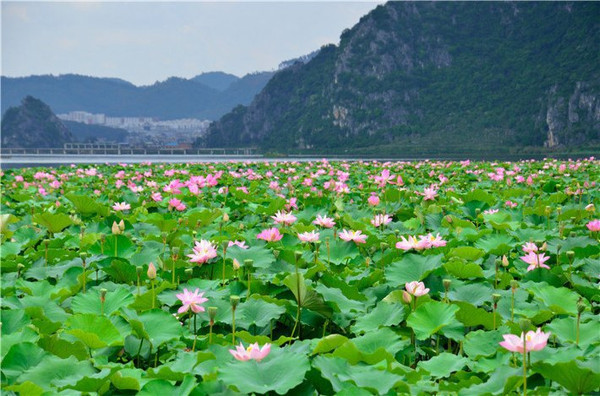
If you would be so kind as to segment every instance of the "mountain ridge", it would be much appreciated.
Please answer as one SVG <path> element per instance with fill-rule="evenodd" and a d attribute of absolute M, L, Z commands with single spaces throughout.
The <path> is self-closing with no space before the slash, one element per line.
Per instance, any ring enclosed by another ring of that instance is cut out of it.
<path fill-rule="evenodd" d="M 366 15 L 353 27 L 342 32 L 339 46 L 325 46 L 310 62 L 291 66 L 277 73 L 247 107 L 236 108 L 211 125 L 207 138 L 197 144 L 207 146 L 230 146 L 251 145 L 282 152 L 297 150 L 363 150 L 378 146 L 389 151 L 420 148 L 441 152 L 469 148 L 481 150 L 522 147 L 548 147 L 598 144 L 600 140 L 600 55 L 597 45 L 600 40 L 600 3 L 438 2 L 388 2 Z"/>

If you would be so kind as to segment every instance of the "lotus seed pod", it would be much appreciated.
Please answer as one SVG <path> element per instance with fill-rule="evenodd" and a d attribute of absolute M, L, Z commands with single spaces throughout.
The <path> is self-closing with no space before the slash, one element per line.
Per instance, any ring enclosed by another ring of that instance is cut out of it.
<path fill-rule="evenodd" d="M 180 248 L 178 247 L 173 247 L 172 249 L 172 253 L 174 256 L 178 256 L 180 252 Z"/>
<path fill-rule="evenodd" d="M 510 285 L 513 292 L 518 288 L 518 281 L 513 279 L 513 280 L 510 281 Z"/>
<path fill-rule="evenodd" d="M 273 254 L 276 259 L 279 257 L 280 251 L 278 250 L 273 250 Z"/>
<path fill-rule="evenodd" d="M 136 273 L 138 277 L 140 276 L 143 270 L 142 266 L 136 266 Z"/>
<path fill-rule="evenodd" d="M 577 303 L 577 310 L 579 314 L 580 312 L 580 314 L 586 309 L 586 305 L 582 302 L 581 301 Z"/>
<path fill-rule="evenodd" d="M 492 299 L 495 304 L 501 299 L 501 295 L 496 293 L 495 293 L 493 294 L 492 295 Z"/>
<path fill-rule="evenodd" d="M 575 254 L 575 252 L 571 250 L 570 250 L 566 252 L 568 260 L 572 262 L 574 258 Z"/>
<path fill-rule="evenodd" d="M 17 268 L 19 272 L 23 270 L 25 267 L 22 263 L 18 263 L 20 264 L 17 264 Z"/>
<path fill-rule="evenodd" d="M 100 298 L 103 303 L 105 301 L 105 297 L 107 292 L 107 289 L 103 288 L 101 289 L 100 290 Z"/>
<path fill-rule="evenodd" d="M 445 289 L 446 292 L 448 292 L 451 284 L 451 280 L 449 279 L 443 279 L 443 285 Z"/>
<path fill-rule="evenodd" d="M 234 295 L 230 296 L 230 303 L 231 305 L 233 310 L 235 310 L 237 307 L 240 301 L 240 297 L 237 295 Z"/>
<path fill-rule="evenodd" d="M 190 277 L 193 275 L 193 269 L 191 268 L 186 268 L 185 271 L 184 271 L 187 276 Z"/>
<path fill-rule="evenodd" d="M 82 260 L 85 261 L 87 259 L 88 255 L 86 252 L 81 252 L 79 255 Z"/>
<path fill-rule="evenodd" d="M 244 262 L 244 266 L 249 269 L 253 268 L 254 259 L 245 259 Z"/>
<path fill-rule="evenodd" d="M 528 330 L 530 330 L 529 329 L 531 325 L 531 321 L 528 319 L 521 319 L 519 322 L 520 329 L 524 332 Z"/>
<path fill-rule="evenodd" d="M 217 313 L 217 307 L 208 307 L 207 311 L 208 313 L 209 319 L 212 321 L 214 321 L 216 317 Z"/>

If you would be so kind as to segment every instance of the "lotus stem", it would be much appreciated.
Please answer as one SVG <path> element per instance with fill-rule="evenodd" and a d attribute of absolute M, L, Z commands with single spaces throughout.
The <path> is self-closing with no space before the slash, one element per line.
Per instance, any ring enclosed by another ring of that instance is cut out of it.
<path fill-rule="evenodd" d="M 192 353 L 193 351 L 194 353 L 197 340 L 197 314 L 194 314 L 194 341 L 192 347 Z M 211 327 L 212 329 L 212 326 Z"/>
<path fill-rule="evenodd" d="M 144 338 L 142 338 L 141 337 L 140 342 L 137 355 L 137 363 L 138 369 L 140 366 L 140 356 Z"/>
<path fill-rule="evenodd" d="M 224 245 L 223 249 L 223 253 L 222 272 L 222 286 L 225 286 L 225 280 L 226 262 L 226 252 L 227 248 L 225 247 L 228 245 Z"/>
<path fill-rule="evenodd" d="M 155 307 L 155 295 L 154 280 L 151 280 L 152 299 L 152 309 L 156 308 Z"/>
<path fill-rule="evenodd" d="M 118 236 L 116 233 L 114 236 L 115 242 L 114 257 L 118 257 Z"/>
<path fill-rule="evenodd" d="M 526 339 L 524 336 L 523 347 L 523 396 L 527 396 L 527 360 L 526 343 Z"/>

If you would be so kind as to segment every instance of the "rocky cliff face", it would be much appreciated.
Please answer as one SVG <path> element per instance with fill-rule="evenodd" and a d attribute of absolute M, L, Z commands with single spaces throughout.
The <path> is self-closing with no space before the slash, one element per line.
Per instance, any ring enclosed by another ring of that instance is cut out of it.
<path fill-rule="evenodd" d="M 63 147 L 64 143 L 72 142 L 73 138 L 70 132 L 45 103 L 28 95 L 19 107 L 12 107 L 7 110 L 2 119 L 1 138 L 1 146 L 15 148 L 48 148 Z"/>
<path fill-rule="evenodd" d="M 557 146 L 586 144 L 600 141 L 598 110 L 600 98 L 600 51 L 596 48 L 600 38 L 600 3 L 521 2 L 389 2 L 363 17 L 358 24 L 342 33 L 339 46 L 325 46 L 309 63 L 295 65 L 276 74 L 248 107 L 239 107 L 212 125 L 204 144 L 210 146 L 254 145 L 281 150 L 292 148 L 351 148 L 380 145 L 402 148 L 443 147 L 448 150 L 474 147 Z"/>

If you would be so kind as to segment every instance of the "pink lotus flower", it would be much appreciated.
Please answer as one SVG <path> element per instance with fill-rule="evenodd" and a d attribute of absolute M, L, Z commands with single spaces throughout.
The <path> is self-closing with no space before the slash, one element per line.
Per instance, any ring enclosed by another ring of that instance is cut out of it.
<path fill-rule="evenodd" d="M 550 269 L 550 266 L 543 264 L 551 257 L 546 257 L 544 253 L 538 254 L 533 252 L 529 252 L 526 256 L 519 257 L 526 263 L 531 264 L 527 268 L 528 272 L 533 270 L 537 268 L 543 268 Z"/>
<path fill-rule="evenodd" d="M 205 263 L 209 260 L 217 256 L 217 252 L 215 246 L 207 240 L 201 240 L 200 242 L 196 241 L 193 250 L 193 254 L 186 255 L 191 258 L 190 262 L 193 262 L 201 264 Z"/>
<path fill-rule="evenodd" d="M 200 293 L 198 287 L 193 293 L 184 288 L 183 293 L 177 294 L 176 297 L 181 301 L 183 305 L 178 310 L 179 314 L 183 313 L 191 309 L 191 311 L 195 313 L 204 312 L 205 308 L 201 304 L 209 300 L 203 297 L 204 292 Z"/>
<path fill-rule="evenodd" d="M 246 246 L 245 241 L 240 241 L 234 240 L 236 241 L 229 241 L 228 244 L 228 248 L 234 246 L 236 246 L 242 249 L 248 249 L 248 246 Z"/>
<path fill-rule="evenodd" d="M 408 236 L 408 240 L 403 236 L 401 236 L 401 241 L 396 243 L 396 248 L 407 251 L 413 249 L 418 250 L 422 250 L 427 249 L 432 247 L 431 241 L 429 236 L 422 236 L 418 239 L 414 236 Z M 431 237 L 440 246 L 445 246 L 446 241 L 442 240 L 439 236 L 435 238 Z"/>
<path fill-rule="evenodd" d="M 432 187 L 425 188 L 423 193 L 424 197 L 423 200 L 433 200 L 436 198 L 438 189 L 434 186 L 430 186 Z"/>
<path fill-rule="evenodd" d="M 331 228 L 336 224 L 333 219 L 326 216 L 317 215 L 316 220 L 312 223 L 326 228 Z"/>
<path fill-rule="evenodd" d="M 173 198 L 169 200 L 169 204 L 168 202 L 170 208 L 173 208 L 179 211 L 182 211 L 186 209 L 186 205 L 178 199 L 177 198 Z"/>
<path fill-rule="evenodd" d="M 273 227 L 273 228 L 263 230 L 262 232 L 257 235 L 257 239 L 261 239 L 266 241 L 268 242 L 272 242 L 282 240 L 283 236 L 279 231 L 277 228 Z"/>
<path fill-rule="evenodd" d="M 431 233 L 423 237 L 422 235 L 420 238 L 420 242 L 423 244 L 427 244 L 428 246 L 427 248 L 439 247 L 443 247 L 446 246 L 447 241 L 443 240 L 439 233 L 434 237 Z"/>
<path fill-rule="evenodd" d="M 151 194 L 151 198 L 156 202 L 159 202 L 163 200 L 163 199 L 162 195 L 158 192 L 156 192 Z"/>
<path fill-rule="evenodd" d="M 270 217 L 274 219 L 274 220 L 276 224 L 278 224 L 282 223 L 286 225 L 290 225 L 296 221 L 297 219 L 295 216 L 290 213 L 286 213 L 282 211 L 278 211 L 275 215 Z"/>
<path fill-rule="evenodd" d="M 361 230 L 356 231 L 350 230 L 346 230 L 344 229 L 339 235 L 340 238 L 345 241 L 353 241 L 357 244 L 362 244 L 366 243 L 367 235 L 362 234 Z"/>
<path fill-rule="evenodd" d="M 508 199 L 505 203 L 505 207 L 506 206 L 510 208 L 514 208 L 518 206 L 518 204 L 509 200 Z"/>
<path fill-rule="evenodd" d="M 405 288 L 408 293 L 416 297 L 422 296 L 427 294 L 430 290 L 429 288 L 425 288 L 425 286 L 423 282 L 413 281 L 414 282 L 409 282 L 405 284 Z"/>
<path fill-rule="evenodd" d="M 600 219 L 596 219 L 587 223 L 586 226 L 589 230 L 593 232 L 597 232 L 600 231 Z"/>
<path fill-rule="evenodd" d="M 484 214 L 488 214 L 489 215 L 494 214 L 499 212 L 499 209 L 488 209 L 483 212 Z"/>
<path fill-rule="evenodd" d="M 380 226 L 389 224 L 392 220 L 392 219 L 389 215 L 385 214 L 380 214 L 373 217 L 375 218 L 371 220 L 371 225 L 372 223 L 374 227 L 378 227 Z"/>
<path fill-rule="evenodd" d="M 130 210 L 131 208 L 130 204 L 129 204 L 125 202 L 118 203 L 117 201 L 112 207 L 115 211 L 119 211 Z"/>
<path fill-rule="evenodd" d="M 380 201 L 379 197 L 377 195 L 373 194 L 368 198 L 368 204 L 372 206 L 376 206 L 379 205 Z"/>
<path fill-rule="evenodd" d="M 242 361 L 247 361 L 251 359 L 255 360 L 259 362 L 267 356 L 270 352 L 271 344 L 267 343 L 261 349 L 257 343 L 252 344 L 245 349 L 241 342 L 240 345 L 236 346 L 236 350 L 228 350 L 237 360 Z"/>
<path fill-rule="evenodd" d="M 525 348 L 525 352 L 538 351 L 542 349 L 547 345 L 547 341 L 551 333 L 550 332 L 546 333 L 542 332 L 540 328 L 537 328 L 536 332 L 528 331 L 526 334 L 522 333 L 520 337 L 512 334 L 507 334 L 503 335 L 504 341 L 500 342 L 499 344 L 506 349 L 513 352 L 523 353 Z"/>
<path fill-rule="evenodd" d="M 522 250 L 526 253 L 537 252 L 538 250 L 538 248 L 536 244 L 530 242 L 527 242 L 522 246 Z"/>
<path fill-rule="evenodd" d="M 313 231 L 310 232 L 298 233 L 298 238 L 303 242 L 318 242 L 320 233 Z"/>

